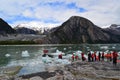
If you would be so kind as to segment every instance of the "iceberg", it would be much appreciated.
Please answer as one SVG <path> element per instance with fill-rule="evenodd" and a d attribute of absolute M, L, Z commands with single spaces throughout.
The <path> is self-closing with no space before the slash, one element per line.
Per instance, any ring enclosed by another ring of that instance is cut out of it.
<path fill-rule="evenodd" d="M 9 54 L 5 54 L 6 57 L 10 57 L 12 55 Z"/>
<path fill-rule="evenodd" d="M 26 51 L 22 51 L 22 55 L 20 56 L 25 57 L 30 57 L 30 56 L 27 50 Z"/>

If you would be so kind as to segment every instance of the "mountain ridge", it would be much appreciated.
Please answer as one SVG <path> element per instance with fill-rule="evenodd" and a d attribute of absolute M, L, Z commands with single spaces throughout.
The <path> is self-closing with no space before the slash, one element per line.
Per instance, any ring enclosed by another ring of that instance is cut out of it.
<path fill-rule="evenodd" d="M 94 43 L 92 44 L 97 43 L 120 43 L 120 28 L 115 27 L 107 28 L 104 29 L 97 26 L 88 19 L 87 19 L 83 17 L 77 16 L 73 16 L 71 17 L 62 24 L 59 26 L 53 28 L 47 31 L 43 30 L 45 31 L 44 34 L 38 34 L 42 36 L 39 36 L 35 34 L 37 33 L 34 30 L 26 28 L 26 27 L 18 25 L 17 27 L 16 26 L 16 30 L 12 29 L 11 26 L 10 26 L 3 20 L 0 21 L 1 22 L 3 23 L 0 23 L 1 34 L 16 34 L 16 35 L 12 37 L 14 38 L 10 38 L 10 35 L 9 35 L 8 40 L 15 40 L 13 39 L 18 40 L 31 40 L 37 43 L 44 44 L 73 44 L 90 43 Z M 1 25 L 3 25 L 7 26 L 7 29 L 4 29 L 5 28 Z M 21 36 L 27 33 L 28 35 L 25 36 Z M 22 34 L 19 38 L 18 33 L 21 34 Z M 31 34 L 31 33 L 36 35 L 30 35 L 29 34 Z M 19 30 L 17 32 L 17 28 L 18 27 Z M 2 30 L 3 28 L 4 30 L 4 32 L 2 32 Z M 6 36 L 5 38 L 4 36 L 5 40 L 7 40 Z M 16 36 L 16 38 L 18 37 L 19 39 L 15 39 Z M 116 26 L 115 24 L 112 26 Z M 6 31 L 10 31 L 10 33 L 8 32 Z M 29 26 L 30 25 L 26 26 L 29 27 Z M 34 36 L 34 38 L 32 37 Z M 3 40 L 2 38 L 1 40 Z"/>
<path fill-rule="evenodd" d="M 118 37 L 114 34 L 113 33 L 111 37 L 111 34 L 107 31 L 106 31 L 103 29 L 99 27 L 94 24 L 89 20 L 85 18 L 78 16 L 72 16 L 54 31 L 49 34 L 48 33 L 48 37 L 46 41 L 46 42 L 56 44 L 65 44 L 63 43 L 67 44 L 72 43 L 72 44 L 85 43 L 110 43 L 114 42 L 116 43 L 120 42 L 120 38 Z"/>

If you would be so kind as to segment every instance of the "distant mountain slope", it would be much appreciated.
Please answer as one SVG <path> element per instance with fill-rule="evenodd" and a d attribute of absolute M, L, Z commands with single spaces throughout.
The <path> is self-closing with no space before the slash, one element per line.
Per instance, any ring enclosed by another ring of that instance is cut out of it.
<path fill-rule="evenodd" d="M 105 30 L 99 27 L 98 27 L 95 25 L 89 20 L 85 18 L 77 16 L 73 16 L 65 22 L 60 26 L 52 31 L 44 41 L 46 40 L 46 43 L 63 44 L 70 44 L 85 43 L 116 43 L 120 42 L 120 36 L 116 36 L 115 34 L 112 34 Z"/>
<path fill-rule="evenodd" d="M 117 35 L 119 36 L 120 34 L 120 25 L 114 24 L 112 24 L 112 25 L 106 28 L 104 28 L 104 30 L 112 34 Z"/>
<path fill-rule="evenodd" d="M 8 24 L 8 23 L 4 21 L 4 20 L 0 18 L 0 34 L 11 34 L 15 33 L 15 30 L 9 25 Z"/>

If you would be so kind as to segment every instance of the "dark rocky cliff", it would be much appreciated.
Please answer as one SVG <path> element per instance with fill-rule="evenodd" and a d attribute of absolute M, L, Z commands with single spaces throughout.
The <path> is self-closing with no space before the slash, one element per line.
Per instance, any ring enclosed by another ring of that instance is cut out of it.
<path fill-rule="evenodd" d="M 48 36 L 49 37 L 45 39 L 45 43 L 63 44 L 68 44 L 72 43 L 70 44 L 85 43 L 116 43 L 120 42 L 120 38 L 114 34 L 111 35 L 111 33 L 99 27 L 98 27 L 95 25 L 89 20 L 82 17 L 77 16 L 73 16 L 65 22 L 60 26 L 51 32 Z"/>
<path fill-rule="evenodd" d="M 8 26 L 8 22 L 7 24 L 3 19 L 0 18 L 0 34 L 11 34 L 15 33 L 15 30 L 13 29 L 12 28 L 9 24 Z"/>
<path fill-rule="evenodd" d="M 38 32 L 31 29 L 25 28 L 26 27 L 22 27 L 20 28 L 16 28 L 16 32 L 20 34 L 37 34 Z"/>

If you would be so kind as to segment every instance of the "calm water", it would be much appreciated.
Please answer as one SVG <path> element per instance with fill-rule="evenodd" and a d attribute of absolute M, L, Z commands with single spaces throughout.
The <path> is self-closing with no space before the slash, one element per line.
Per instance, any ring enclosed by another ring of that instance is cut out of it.
<path fill-rule="evenodd" d="M 115 50 L 119 52 L 120 50 L 120 44 L 78 44 L 80 45 L 76 44 L 78 45 L 74 44 L 71 44 L 67 45 L 0 45 L 0 67 L 5 66 L 10 66 L 23 64 L 24 66 L 27 62 L 28 63 L 27 65 L 32 62 L 35 63 L 41 63 L 40 61 L 41 57 L 42 59 L 41 54 L 43 54 L 43 50 L 46 49 L 50 50 L 49 51 L 49 53 L 56 53 L 56 51 L 59 51 L 57 50 L 64 52 L 67 56 L 67 54 L 71 54 L 77 51 L 84 51 L 82 52 L 87 53 L 89 51 L 105 51 L 109 52 L 110 51 Z M 37 61 L 39 62 L 34 62 Z"/>

